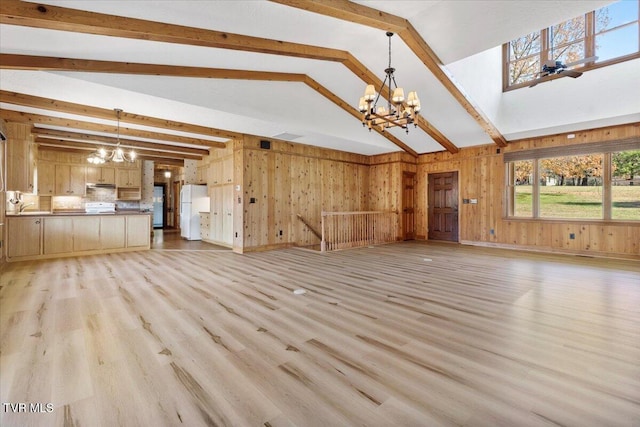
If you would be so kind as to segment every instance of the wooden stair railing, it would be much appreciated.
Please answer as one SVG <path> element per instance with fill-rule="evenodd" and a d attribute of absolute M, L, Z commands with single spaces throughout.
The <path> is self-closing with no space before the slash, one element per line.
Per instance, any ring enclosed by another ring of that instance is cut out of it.
<path fill-rule="evenodd" d="M 319 239 L 322 240 L 322 235 L 316 230 L 299 214 L 297 214 L 297 218 L 302 221 L 305 226 L 309 228 L 314 235 Z"/>

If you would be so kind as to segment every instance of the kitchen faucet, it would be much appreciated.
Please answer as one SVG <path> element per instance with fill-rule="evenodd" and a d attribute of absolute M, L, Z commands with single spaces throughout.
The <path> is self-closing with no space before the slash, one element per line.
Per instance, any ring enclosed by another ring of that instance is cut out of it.
<path fill-rule="evenodd" d="M 27 207 L 36 204 L 34 203 L 30 203 L 26 204 L 22 203 L 19 208 L 19 212 L 22 213 L 25 209 Z"/>

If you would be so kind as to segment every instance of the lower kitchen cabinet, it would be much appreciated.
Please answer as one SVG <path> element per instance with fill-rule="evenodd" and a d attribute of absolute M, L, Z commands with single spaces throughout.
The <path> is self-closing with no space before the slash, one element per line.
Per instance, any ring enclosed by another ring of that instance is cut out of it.
<path fill-rule="evenodd" d="M 7 240 L 8 244 L 7 251 L 7 258 L 39 256 L 41 254 L 42 226 L 43 217 L 7 217 Z"/>
<path fill-rule="evenodd" d="M 140 215 L 138 216 L 129 216 L 127 222 L 127 247 L 142 247 L 150 245 L 150 215 Z"/>
<path fill-rule="evenodd" d="M 73 236 L 73 217 L 43 217 L 44 225 L 43 233 L 44 253 L 46 255 L 72 252 L 74 247 Z"/>
<path fill-rule="evenodd" d="M 112 249 L 125 247 L 126 217 L 118 216 L 111 216 L 109 217 L 105 216 L 100 218 L 101 245 L 101 249 Z"/>
<path fill-rule="evenodd" d="M 100 249 L 100 217 L 75 217 L 73 220 L 73 252 L 79 252 Z"/>
<path fill-rule="evenodd" d="M 143 250 L 150 248 L 151 215 L 52 215 L 40 217 L 32 216 L 7 216 L 7 261 L 15 261 L 72 256 Z"/>

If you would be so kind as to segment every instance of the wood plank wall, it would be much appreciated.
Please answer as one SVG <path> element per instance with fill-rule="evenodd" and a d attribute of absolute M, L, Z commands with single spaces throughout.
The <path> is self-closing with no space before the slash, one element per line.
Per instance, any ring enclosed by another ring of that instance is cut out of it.
<path fill-rule="evenodd" d="M 395 225 L 396 233 L 396 240 L 401 239 L 402 233 L 402 222 L 403 218 L 401 213 L 403 206 L 402 200 L 403 192 L 403 172 L 417 172 L 417 167 L 415 158 L 404 152 L 396 152 L 394 153 L 379 155 L 370 157 L 370 177 L 369 190 L 370 210 L 377 211 L 394 211 L 398 212 Z"/>
<path fill-rule="evenodd" d="M 478 204 L 460 204 L 459 217 L 460 242 L 480 245 L 516 247 L 547 251 L 567 252 L 578 254 L 640 258 L 640 224 L 607 222 L 571 221 L 504 220 L 505 168 L 503 157 L 504 152 L 564 145 L 617 140 L 640 135 L 640 123 L 574 132 L 576 138 L 568 139 L 566 133 L 511 142 L 498 155 L 496 146 L 486 146 L 463 149 L 457 154 L 443 152 L 421 155 L 418 160 L 416 222 L 418 238 L 425 238 L 428 229 L 427 216 L 427 177 L 429 173 L 459 171 L 459 198 L 478 198 Z M 569 239 L 569 233 L 575 233 L 575 239 Z M 493 228 L 494 234 L 489 233 Z"/>
<path fill-rule="evenodd" d="M 241 219 L 242 229 L 242 251 L 263 250 L 294 245 L 301 246 L 319 245 L 320 241 L 297 217 L 299 213 L 310 224 L 320 231 L 322 211 L 353 211 L 369 209 L 369 158 L 366 156 L 270 139 L 271 149 L 260 149 L 260 137 L 246 136 L 238 148 L 242 153 L 242 178 L 234 177 L 237 185 L 242 180 L 242 206 L 243 214 Z M 239 249 L 235 243 L 233 249 Z M 240 156 L 235 156 L 235 163 Z"/>

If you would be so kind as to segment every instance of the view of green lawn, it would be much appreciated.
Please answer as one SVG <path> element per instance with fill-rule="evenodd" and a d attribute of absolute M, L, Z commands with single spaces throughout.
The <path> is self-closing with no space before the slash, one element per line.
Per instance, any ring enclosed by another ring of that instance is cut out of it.
<path fill-rule="evenodd" d="M 602 202 L 602 187 L 598 186 L 540 186 L 540 217 L 547 218 L 564 218 L 603 219 Z M 612 218 L 620 220 L 640 220 L 640 186 L 612 186 L 612 199 L 613 203 L 612 212 Z M 532 185 L 519 185 L 514 188 L 516 193 L 514 215 L 521 217 L 532 217 Z"/>

